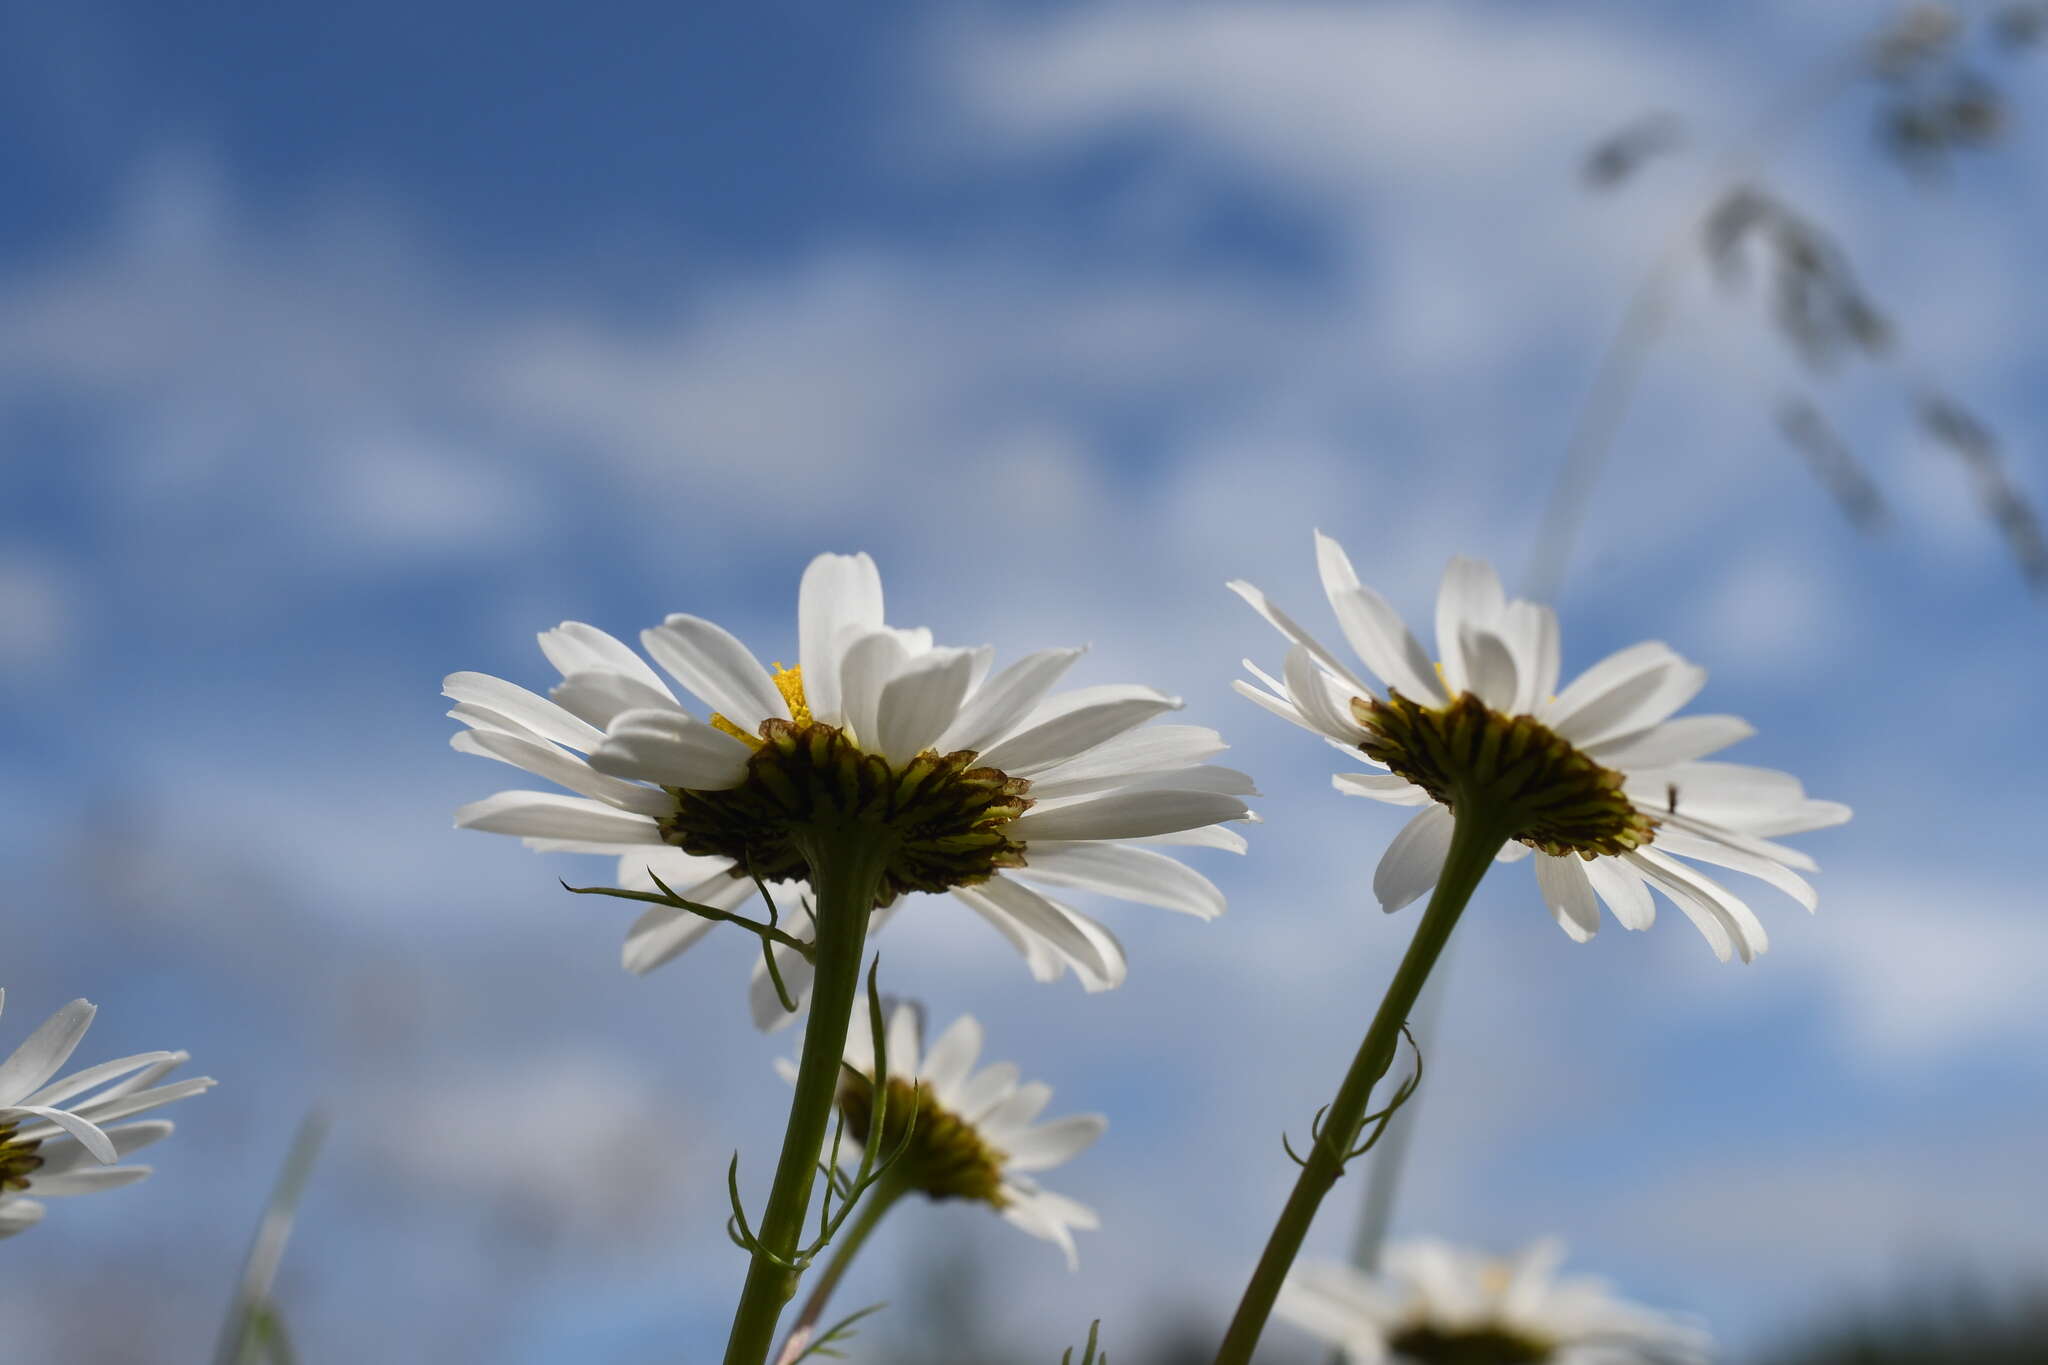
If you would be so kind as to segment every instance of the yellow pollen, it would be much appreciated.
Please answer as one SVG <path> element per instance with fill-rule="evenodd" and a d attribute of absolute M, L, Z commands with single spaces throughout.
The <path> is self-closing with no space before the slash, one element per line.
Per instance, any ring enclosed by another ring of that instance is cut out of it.
<path fill-rule="evenodd" d="M 773 682 L 785 700 L 793 722 L 799 726 L 807 726 L 813 723 L 813 716 L 808 706 L 802 683 L 801 666 L 786 667 L 778 660 L 774 666 Z M 712 727 L 741 740 L 752 748 L 759 749 L 763 742 L 758 736 L 748 733 L 720 713 L 713 712 L 707 721 Z"/>
<path fill-rule="evenodd" d="M 789 708 L 793 722 L 801 726 L 810 724 L 814 721 L 805 694 L 802 681 L 801 666 L 785 667 L 778 661 L 775 666 L 773 681 L 783 696 Z"/>

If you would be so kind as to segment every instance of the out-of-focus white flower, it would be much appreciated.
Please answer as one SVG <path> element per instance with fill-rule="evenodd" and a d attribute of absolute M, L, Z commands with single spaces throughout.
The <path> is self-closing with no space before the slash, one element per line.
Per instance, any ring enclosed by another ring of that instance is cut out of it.
<path fill-rule="evenodd" d="M 1556 1240 L 1539 1241 L 1507 1261 L 1431 1239 L 1388 1246 L 1378 1275 L 1335 1263 L 1300 1265 L 1290 1275 L 1276 1303 L 1276 1314 L 1343 1348 L 1356 1365 L 1689 1365 L 1706 1360 L 1710 1337 L 1691 1322 L 1620 1299 L 1606 1282 L 1590 1275 L 1557 1276 L 1564 1249 Z"/>
<path fill-rule="evenodd" d="M 1115 937 L 1041 888 L 1076 888 L 1213 918 L 1224 900 L 1210 881 L 1147 845 L 1196 845 L 1242 851 L 1243 840 L 1222 823 L 1247 818 L 1248 777 L 1204 762 L 1226 747 L 1212 729 L 1147 723 L 1181 703 L 1142 685 L 1096 686 L 1047 695 L 1081 650 L 1047 649 L 992 673 L 993 650 L 934 646 L 929 632 L 885 626 L 880 578 L 870 557 L 826 554 L 809 564 L 799 592 L 795 668 L 766 668 L 730 632 L 695 616 L 675 615 L 640 636 L 647 653 L 707 708 L 700 719 L 632 649 L 594 627 L 571 622 L 540 635 L 541 648 L 563 676 L 547 699 L 487 674 L 454 673 L 444 685 L 466 730 L 452 739 L 456 748 L 506 761 L 579 794 L 506 791 L 461 808 L 457 825 L 523 837 L 531 849 L 615 854 L 620 888 L 653 891 L 655 875 L 685 899 L 730 912 L 757 894 L 752 874 L 769 883 L 802 937 L 809 925 L 798 899 L 810 868 L 791 838 L 828 803 L 856 803 L 896 837 L 870 929 L 878 928 L 905 892 L 946 892 L 999 930 L 1042 981 L 1071 969 L 1090 991 L 1119 985 L 1127 967 Z M 629 931 L 622 956 L 627 969 L 643 973 L 675 957 L 713 926 L 687 910 L 655 905 Z M 764 1028 L 785 1020 L 763 966 L 756 965 L 754 1013 Z M 782 976 L 798 996 L 808 989 L 811 965 L 791 949 L 777 948 Z"/>
<path fill-rule="evenodd" d="M 935 1200 L 959 1198 L 986 1202 L 1015 1226 L 1062 1247 L 1071 1270 L 1079 1266 L 1072 1230 L 1098 1227 L 1096 1212 L 1080 1203 L 1039 1187 L 1029 1174 L 1061 1165 L 1098 1140 L 1108 1122 L 1100 1115 L 1071 1115 L 1040 1124 L 1035 1121 L 1051 1097 L 1051 1087 L 1039 1081 L 1020 1083 L 1018 1067 L 1005 1061 L 974 1070 L 983 1045 L 983 1029 L 972 1015 L 959 1016 L 925 1051 L 919 1010 L 902 1002 L 889 1011 L 884 1039 L 887 1057 L 888 1097 L 876 1157 L 897 1152 L 907 1129 L 910 1141 L 886 1178 Z M 864 1146 L 872 1139 L 875 1062 L 871 1031 L 864 1017 L 855 1017 L 843 1058 L 852 1075 L 843 1075 L 837 1100 L 851 1137 Z M 777 1069 L 793 1083 L 796 1066 L 784 1058 Z M 859 1153 L 842 1153 L 842 1160 L 857 1165 Z"/>
<path fill-rule="evenodd" d="M 170 1133 L 174 1125 L 161 1120 L 106 1127 L 115 1121 L 165 1105 L 213 1086 L 210 1077 L 160 1084 L 171 1071 L 190 1057 L 185 1052 L 148 1052 L 96 1065 L 53 1080 L 81 1041 L 97 1009 L 80 998 L 62 1007 L 0 1064 L 0 1237 L 12 1236 L 39 1222 L 46 1212 L 40 1198 L 88 1193 L 129 1185 L 149 1175 L 151 1167 L 114 1164 Z"/>
<path fill-rule="evenodd" d="M 1279 678 L 1246 663 L 1259 682 L 1236 684 L 1241 693 L 1282 717 L 1376 763 L 1377 771 L 1335 775 L 1338 791 L 1421 810 L 1388 847 L 1375 873 L 1374 892 L 1389 912 L 1411 903 L 1435 886 L 1451 841 L 1453 802 L 1461 790 L 1516 818 L 1502 862 L 1531 855 L 1542 897 L 1567 935 L 1582 942 L 1597 931 L 1601 901 L 1627 929 L 1647 928 L 1654 918 L 1652 887 L 1670 899 L 1705 935 L 1718 957 L 1750 959 L 1768 946 L 1764 928 L 1746 902 L 1681 858 L 1757 876 L 1812 909 L 1818 897 L 1799 872 L 1816 868 L 1810 857 L 1773 839 L 1848 820 L 1847 806 L 1808 798 L 1798 780 L 1783 772 L 1701 759 L 1754 733 L 1748 723 L 1728 715 L 1672 716 L 1701 690 L 1707 674 L 1659 642 L 1640 643 L 1603 658 L 1559 691 L 1561 652 L 1556 618 L 1549 608 L 1507 597 L 1490 565 L 1454 558 L 1443 579 L 1436 608 L 1437 661 L 1432 660 L 1384 597 L 1361 583 L 1342 547 L 1319 531 L 1316 546 L 1324 589 L 1351 648 L 1385 687 L 1384 696 L 1249 583 L 1230 584 L 1293 643 Z"/>

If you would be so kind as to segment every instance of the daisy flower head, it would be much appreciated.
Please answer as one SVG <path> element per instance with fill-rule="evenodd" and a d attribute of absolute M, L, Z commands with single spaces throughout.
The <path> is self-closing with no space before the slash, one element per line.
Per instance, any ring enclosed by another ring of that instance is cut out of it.
<path fill-rule="evenodd" d="M 1692 1365 L 1706 1361 L 1711 1339 L 1693 1323 L 1622 1299 L 1598 1276 L 1556 1274 L 1564 1253 L 1560 1243 L 1545 1239 L 1504 1260 L 1432 1239 L 1389 1245 L 1378 1275 L 1337 1263 L 1305 1264 L 1291 1273 L 1275 1305 L 1278 1315 L 1344 1349 L 1354 1365 Z"/>
<path fill-rule="evenodd" d="M 1052 692 L 1080 649 L 1046 649 L 994 670 L 992 649 L 936 646 L 929 631 L 886 625 L 880 576 L 868 555 L 822 555 L 811 561 L 799 588 L 794 667 L 766 667 L 731 633 L 703 618 L 674 614 L 639 637 L 664 676 L 621 641 L 574 621 L 540 634 L 540 647 L 562 676 L 546 698 L 488 674 L 454 673 L 444 683 L 464 730 L 453 746 L 512 764 L 576 793 L 505 791 L 461 808 L 456 825 L 522 837 L 531 849 L 615 855 L 621 889 L 653 891 L 656 876 L 684 899 L 730 913 L 754 897 L 758 877 L 803 933 L 808 926 L 809 842 L 822 829 L 858 829 L 884 852 L 871 930 L 909 893 L 945 893 L 999 930 L 1042 981 L 1072 970 L 1090 991 L 1116 986 L 1126 973 L 1123 952 L 1109 931 L 1044 889 L 1072 887 L 1213 918 L 1224 904 L 1211 882 L 1148 845 L 1196 845 L 1242 851 L 1243 840 L 1224 823 L 1248 818 L 1249 778 L 1205 761 L 1226 747 L 1212 729 L 1149 723 L 1181 703 L 1148 687 L 1121 684 Z M 706 934 L 712 922 L 686 910 L 656 904 L 627 932 L 623 964 L 637 974 L 666 962 Z M 755 1016 L 764 1028 L 785 1019 L 764 967 L 756 967 Z M 798 996 L 808 987 L 811 966 L 799 952 L 777 948 L 783 978 Z"/>
<path fill-rule="evenodd" d="M 200 1092 L 215 1084 L 209 1077 L 164 1084 L 164 1078 L 189 1057 L 185 1052 L 149 1052 L 98 1064 L 54 1080 L 82 1039 L 97 1010 L 81 998 L 61 1007 L 0 1064 L 0 1238 L 14 1235 L 40 1222 L 46 1212 L 40 1199 L 114 1189 L 146 1178 L 152 1168 L 115 1164 L 132 1153 L 168 1135 L 174 1128 L 168 1121 L 148 1121 L 108 1128 L 111 1123 Z"/>
<path fill-rule="evenodd" d="M 1108 1126 L 1101 1115 L 1071 1115 L 1041 1123 L 1035 1121 L 1051 1097 L 1051 1087 L 1041 1082 L 1020 1082 L 1018 1066 L 1003 1061 L 975 1070 L 983 1045 L 983 1029 L 972 1015 L 961 1015 L 924 1049 L 922 1011 L 902 1001 L 888 1011 L 883 1042 L 886 1053 L 886 1101 L 879 1139 L 872 1131 L 876 1106 L 874 1042 L 865 1018 L 856 1018 L 848 1036 L 837 1102 L 849 1136 L 859 1148 L 877 1141 L 879 1157 L 902 1151 L 884 1178 L 935 1201 L 958 1199 L 988 1204 L 1015 1226 L 1062 1248 L 1070 1270 L 1079 1268 L 1072 1231 L 1100 1225 L 1093 1209 L 1038 1186 L 1031 1174 L 1061 1165 L 1094 1143 Z M 795 1064 L 781 1059 L 777 1066 L 787 1080 L 795 1080 Z M 841 1160 L 857 1166 L 858 1150 Z"/>
<path fill-rule="evenodd" d="M 1451 843 L 1454 809 L 1466 803 L 1489 812 L 1506 833 L 1500 861 L 1532 857 L 1540 893 L 1561 927 L 1578 942 L 1596 933 L 1602 901 L 1626 929 L 1646 929 L 1654 918 L 1653 888 L 1675 904 L 1703 932 L 1719 958 L 1751 959 L 1768 945 L 1764 927 L 1744 901 L 1693 865 L 1695 861 L 1757 877 L 1813 909 L 1817 894 L 1799 872 L 1815 870 L 1811 858 L 1774 838 L 1843 822 L 1851 812 L 1840 803 L 1809 799 L 1795 777 L 1771 770 L 1703 759 L 1755 732 L 1740 718 L 1724 715 L 1672 716 L 1703 687 L 1706 673 L 1657 641 L 1611 653 L 1559 690 L 1561 651 L 1556 617 L 1548 607 L 1507 598 L 1490 565 L 1454 558 L 1443 577 L 1436 608 L 1437 660 L 1432 659 L 1381 594 L 1362 584 L 1340 544 L 1316 533 L 1322 583 L 1348 643 L 1383 689 L 1374 686 L 1247 582 L 1229 585 L 1292 642 L 1278 678 L 1245 661 L 1257 681 L 1236 688 L 1266 709 L 1372 761 L 1375 770 L 1335 775 L 1338 791 L 1420 810 L 1391 842 L 1374 875 L 1375 894 L 1388 912 L 1410 904 L 1435 886 Z"/>

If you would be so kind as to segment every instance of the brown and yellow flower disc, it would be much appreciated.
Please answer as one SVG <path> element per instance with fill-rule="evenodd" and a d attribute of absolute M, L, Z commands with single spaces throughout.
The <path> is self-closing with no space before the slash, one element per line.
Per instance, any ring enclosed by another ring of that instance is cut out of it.
<path fill-rule="evenodd" d="M 877 1151 L 884 1157 L 897 1151 L 909 1132 L 909 1142 L 891 1173 L 934 1200 L 954 1198 L 977 1200 L 1001 1210 L 1007 1204 L 1000 1185 L 1004 1154 L 988 1146 L 973 1126 L 938 1104 L 928 1088 L 892 1076 L 887 1085 L 888 1099 Z M 867 1146 L 873 1125 L 874 1087 L 871 1079 L 849 1069 L 843 1072 L 837 1103 L 847 1119 L 847 1131 Z"/>
<path fill-rule="evenodd" d="M 656 820 L 663 839 L 691 854 L 730 857 L 739 876 L 754 874 L 767 881 L 807 879 L 812 871 L 798 841 L 808 832 L 867 826 L 892 849 L 875 903 L 887 906 L 906 891 L 934 892 L 985 881 L 1001 868 L 1023 866 L 1023 844 L 1009 837 L 1005 828 L 1031 806 L 1028 781 L 975 765 L 975 752 L 921 753 L 899 765 L 862 750 L 838 727 L 770 718 L 764 723 L 744 781 L 729 790 L 667 789 L 677 804 L 673 813 Z"/>
<path fill-rule="evenodd" d="M 1512 822 L 1511 837 L 1549 855 L 1578 854 L 1585 859 L 1617 854 L 1652 843 L 1657 823 L 1623 795 L 1624 774 L 1602 766 L 1528 714 L 1506 717 L 1467 692 L 1440 707 L 1424 707 L 1392 690 L 1387 701 L 1357 697 L 1351 704 L 1354 716 L 1369 732 L 1359 749 L 1454 810 L 1462 802 L 1484 802 Z"/>
<path fill-rule="evenodd" d="M 19 1123 L 0 1124 L 0 1191 L 17 1192 L 27 1189 L 30 1184 L 29 1176 L 42 1167 L 45 1159 L 38 1154 L 41 1139 L 25 1141 L 16 1139 Z"/>

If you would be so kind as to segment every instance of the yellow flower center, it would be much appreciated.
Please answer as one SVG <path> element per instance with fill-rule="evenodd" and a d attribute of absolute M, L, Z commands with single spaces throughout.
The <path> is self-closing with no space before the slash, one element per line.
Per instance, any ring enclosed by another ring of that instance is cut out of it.
<path fill-rule="evenodd" d="M 1354 716 L 1369 732 L 1358 748 L 1453 810 L 1462 802 L 1484 802 L 1512 824 L 1511 838 L 1551 855 L 1611 856 L 1652 843 L 1657 823 L 1622 794 L 1623 773 L 1603 767 L 1528 714 L 1508 717 L 1491 710 L 1468 691 L 1442 707 L 1424 707 L 1391 689 L 1387 701 L 1356 697 L 1351 704 Z"/>
<path fill-rule="evenodd" d="M 778 661 L 774 666 L 773 682 L 787 703 L 793 722 L 799 725 L 809 725 L 814 721 L 803 689 L 801 667 L 786 667 Z M 723 715 L 713 712 L 707 721 L 712 727 L 739 739 L 753 748 L 759 748 L 763 742 L 759 737 L 749 734 Z"/>
<path fill-rule="evenodd" d="M 909 1142 L 892 1173 L 933 1200 L 960 1198 L 985 1202 L 1000 1210 L 1007 1205 L 1001 1189 L 1001 1170 L 1006 1155 L 988 1145 L 972 1125 L 940 1106 L 925 1086 L 914 1087 L 910 1081 L 892 1076 L 887 1087 L 888 1098 L 878 1152 L 883 1157 L 897 1151 L 909 1129 Z M 843 1073 L 837 1101 L 846 1118 L 848 1131 L 865 1145 L 870 1141 L 874 1103 L 873 1080 L 847 1069 Z"/>

